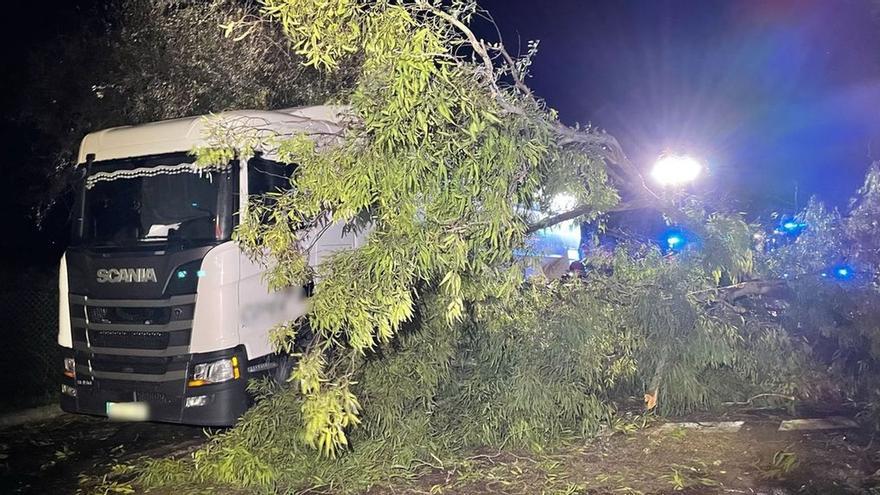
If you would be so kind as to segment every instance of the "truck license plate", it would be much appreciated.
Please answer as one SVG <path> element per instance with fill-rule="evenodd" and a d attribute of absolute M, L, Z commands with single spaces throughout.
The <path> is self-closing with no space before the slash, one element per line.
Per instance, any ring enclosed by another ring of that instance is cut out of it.
<path fill-rule="evenodd" d="M 149 419 L 149 407 L 147 403 L 143 402 L 106 402 L 106 412 L 109 419 L 119 421 L 145 421 Z"/>

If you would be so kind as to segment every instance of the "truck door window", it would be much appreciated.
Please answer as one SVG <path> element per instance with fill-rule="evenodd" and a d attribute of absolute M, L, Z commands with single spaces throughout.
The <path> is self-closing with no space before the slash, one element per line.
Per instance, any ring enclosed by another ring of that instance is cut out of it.
<path fill-rule="evenodd" d="M 254 200 L 259 196 L 263 196 L 269 193 L 275 193 L 285 191 L 290 189 L 290 180 L 295 166 L 272 161 L 258 156 L 248 160 L 248 191 Z"/>

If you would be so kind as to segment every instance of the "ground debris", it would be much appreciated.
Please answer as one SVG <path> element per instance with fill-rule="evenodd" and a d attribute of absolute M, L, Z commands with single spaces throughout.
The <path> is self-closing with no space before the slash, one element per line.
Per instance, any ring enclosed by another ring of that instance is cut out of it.
<path fill-rule="evenodd" d="M 679 429 L 694 430 L 698 430 L 704 433 L 734 433 L 740 430 L 745 421 L 720 421 L 718 422 L 675 422 L 665 423 L 653 430 L 657 433 L 665 433 Z"/>
<path fill-rule="evenodd" d="M 870 438 L 857 431 L 778 431 L 780 420 L 759 419 L 754 421 L 682 421 L 606 436 L 550 453 L 534 454 L 504 452 L 474 456 L 466 463 L 454 469 L 427 473 L 403 486 L 375 487 L 369 494 L 444 494 L 448 495 L 521 494 L 611 495 L 616 494 L 668 495 L 677 494 L 720 495 L 724 494 L 773 495 L 880 494 L 880 479 L 873 477 L 880 467 L 880 459 L 870 447 Z"/>
<path fill-rule="evenodd" d="M 835 416 L 833 417 L 823 418 L 795 419 L 782 421 L 779 427 L 779 431 L 814 430 L 856 429 L 860 427 L 856 421 L 845 417 Z"/>

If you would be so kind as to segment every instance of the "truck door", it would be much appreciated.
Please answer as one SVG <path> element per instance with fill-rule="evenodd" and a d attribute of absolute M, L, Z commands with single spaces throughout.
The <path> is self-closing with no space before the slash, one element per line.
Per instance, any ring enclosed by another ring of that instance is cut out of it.
<path fill-rule="evenodd" d="M 292 287 L 279 291 L 270 291 L 264 276 L 265 268 L 252 260 L 243 253 L 240 257 L 240 270 L 239 293 L 240 321 L 239 334 L 241 342 L 246 346 L 249 360 L 274 352 L 268 338 L 269 333 L 273 327 L 286 321 L 294 320 L 306 312 L 305 291 L 303 287 Z M 267 193 L 283 191 L 290 188 L 289 180 L 293 170 L 293 165 L 286 165 L 259 157 L 253 157 L 247 163 L 247 194 L 252 200 L 267 202 L 271 200 L 263 196 Z"/>

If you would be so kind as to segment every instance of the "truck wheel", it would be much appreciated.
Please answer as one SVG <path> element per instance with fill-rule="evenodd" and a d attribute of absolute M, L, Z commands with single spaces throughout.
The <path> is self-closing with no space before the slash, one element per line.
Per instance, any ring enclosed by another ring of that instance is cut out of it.
<path fill-rule="evenodd" d="M 285 353 L 279 353 L 277 360 L 277 365 L 274 370 L 272 377 L 273 382 L 278 386 L 285 389 L 288 385 L 288 380 L 292 372 L 295 361 L 294 357 Z"/>

